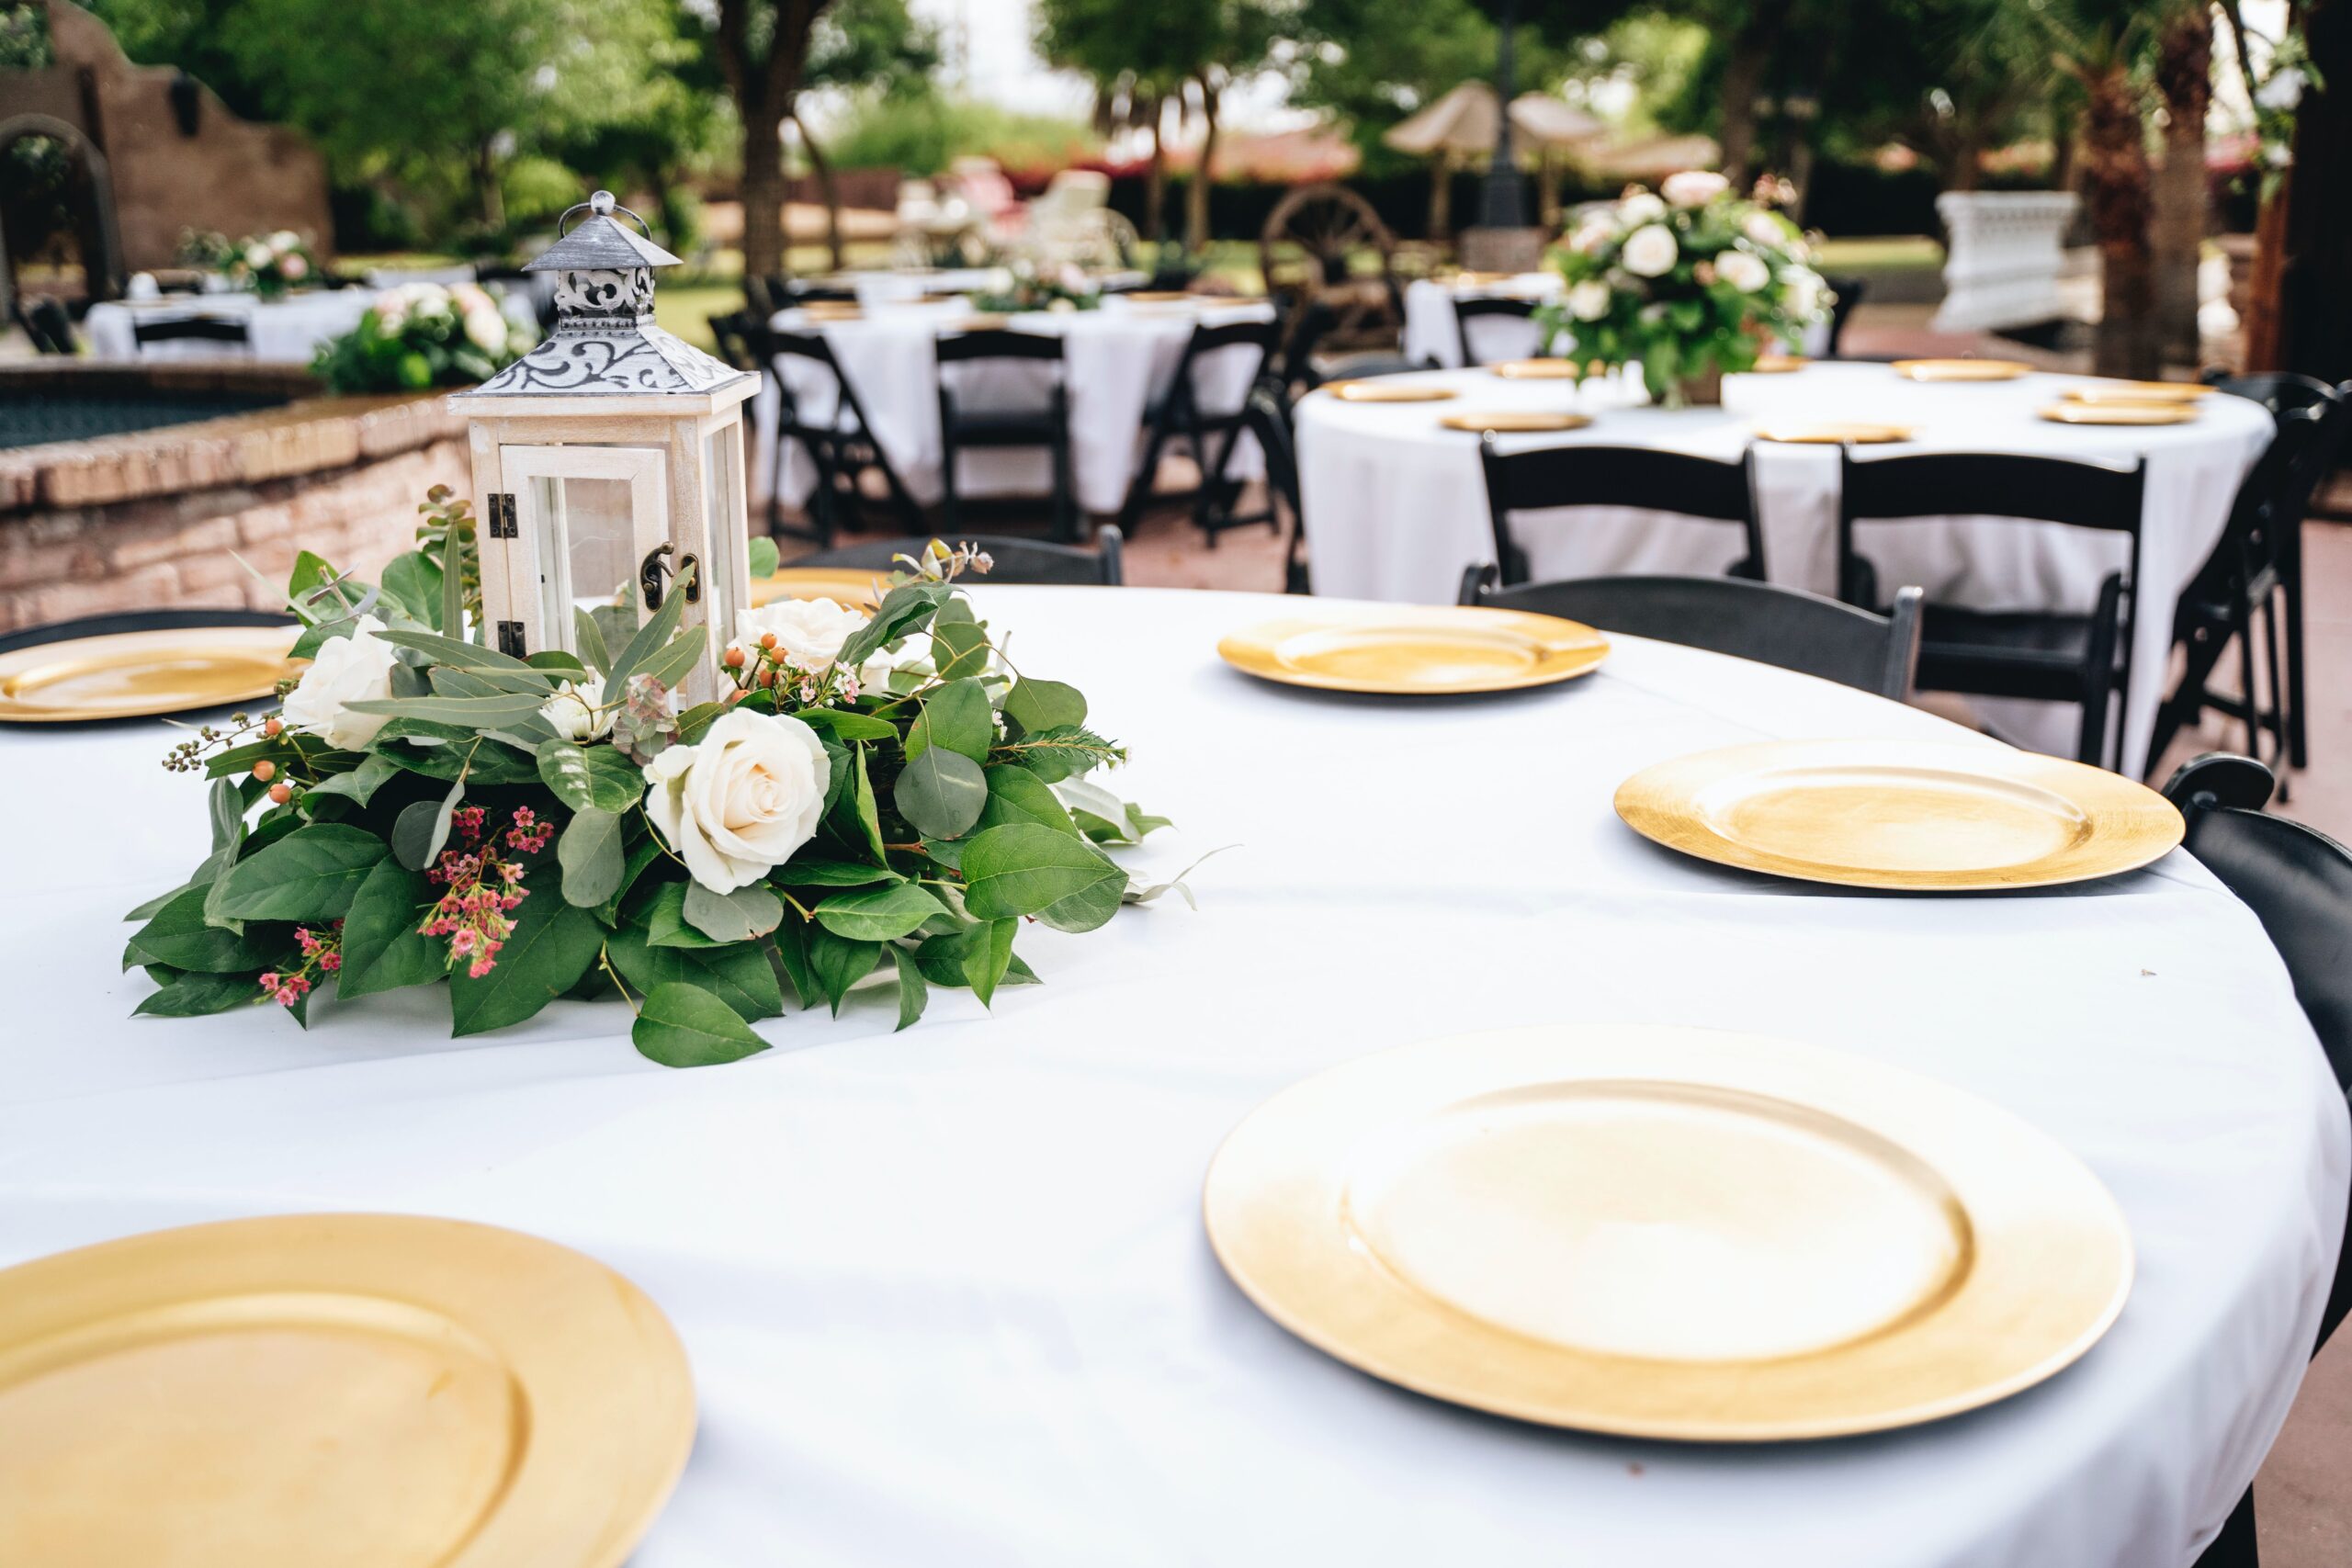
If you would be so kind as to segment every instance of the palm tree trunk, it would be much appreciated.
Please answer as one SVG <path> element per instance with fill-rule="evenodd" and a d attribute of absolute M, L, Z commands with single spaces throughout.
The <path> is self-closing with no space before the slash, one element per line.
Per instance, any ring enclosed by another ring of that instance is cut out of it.
<path fill-rule="evenodd" d="M 2119 62 L 2086 79 L 2082 152 L 2086 199 L 2101 260 L 2103 307 L 2094 343 L 2094 367 L 2100 375 L 2154 379 L 2161 371 L 2161 344 L 2154 331 L 2154 281 L 2149 231 L 2152 210 L 2151 175 L 2143 140 L 2139 103 L 2127 64 Z"/>
<path fill-rule="evenodd" d="M 1144 238 L 1157 245 L 1164 237 L 1167 175 L 1166 152 L 1162 131 L 1165 113 L 1165 101 L 1156 96 L 1144 99 L 1145 107 L 1137 118 L 1148 128 L 1151 141 L 1146 189 Z"/>
<path fill-rule="evenodd" d="M 1196 254 L 1205 253 L 1210 238 L 1210 210 L 1211 170 L 1217 141 L 1219 89 L 1205 80 L 1198 82 L 1204 130 L 1195 169 L 1187 188 L 1187 245 Z"/>
<path fill-rule="evenodd" d="M 1775 42 L 1779 39 L 1792 6 L 1792 0 L 1758 0 L 1733 38 L 1723 83 L 1719 130 L 1721 171 L 1737 186 L 1745 186 L 1755 175 L 1756 108 Z"/>
<path fill-rule="evenodd" d="M 2166 109 L 2163 167 L 2154 183 L 2152 234 L 2158 326 L 2164 355 L 2173 363 L 2196 366 L 2199 355 L 2198 277 L 2207 222 L 2207 188 L 2204 159 L 2206 114 L 2210 106 L 2213 33 L 2210 10 L 2199 0 L 2177 7 L 2162 32 L 2156 67 L 2156 82 Z"/>

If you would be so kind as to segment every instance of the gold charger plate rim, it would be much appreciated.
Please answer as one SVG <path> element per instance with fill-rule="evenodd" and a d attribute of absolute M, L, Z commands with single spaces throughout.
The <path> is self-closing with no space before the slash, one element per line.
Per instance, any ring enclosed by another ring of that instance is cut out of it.
<path fill-rule="evenodd" d="M 303 1305 L 341 1302 L 381 1305 L 388 1318 L 442 1324 L 431 1345 L 492 1356 L 509 1381 L 517 1415 L 506 1475 L 454 1548 L 442 1541 L 432 1568 L 486 1568 L 524 1560 L 582 1568 L 618 1568 L 658 1517 L 685 1465 L 696 1425 L 695 1387 L 683 1346 L 665 1314 L 629 1280 L 588 1256 L 537 1235 L 482 1224 L 410 1214 L 321 1213 L 246 1218 L 148 1232 L 41 1258 L 0 1271 L 0 1393 L 98 1352 L 150 1341 L 149 1320 L 193 1313 L 189 1338 L 220 1328 L 208 1313 L 252 1302 L 246 1321 L 293 1326 Z"/>
<path fill-rule="evenodd" d="M 888 571 L 882 569 L 865 570 L 844 568 L 797 568 L 785 565 L 770 576 L 751 580 L 751 605 L 756 608 L 783 598 L 830 597 L 853 608 L 871 608 L 877 604 Z"/>
<path fill-rule="evenodd" d="M 1633 774 L 1614 792 L 1613 807 L 1629 828 L 1666 848 L 1720 864 L 1808 882 L 1902 892 L 1988 892 L 2059 886 L 2124 874 L 2149 865 L 2181 843 L 2186 828 L 2178 809 L 2140 782 L 2079 762 L 1992 744 L 1939 741 L 1848 739 L 1758 742 L 1711 750 L 1663 761 Z M 1699 802 L 1703 791 L 1740 780 L 1809 770 L 1854 770 L 1872 767 L 1894 773 L 1942 773 L 2045 793 L 2079 811 L 2082 829 L 2072 841 L 2025 860 L 1962 870 L 1872 867 L 1781 852 L 1729 836 L 1707 820 Z"/>
<path fill-rule="evenodd" d="M 1825 421 L 1821 422 L 1760 425 L 1756 429 L 1758 439 L 1779 444 L 1804 445 L 1876 445 L 1909 442 L 1917 438 L 1917 427 L 1865 422 Z"/>
<path fill-rule="evenodd" d="M 2066 401 L 2087 403 L 2142 404 L 2196 404 L 2217 390 L 2213 387 L 2200 383 L 2131 381 L 2127 380 L 2073 386 L 2065 389 L 2062 395 Z"/>
<path fill-rule="evenodd" d="M 2121 427 L 2161 426 L 2195 423 L 2201 415 L 2194 403 L 2121 400 L 2066 402 L 2049 405 L 2038 410 L 2038 417 L 2049 422 L 2073 425 L 2101 425 Z"/>
<path fill-rule="evenodd" d="M 2033 372 L 2031 365 L 2005 359 L 1931 358 L 1903 359 L 1892 362 L 1892 368 L 1905 378 L 1925 381 L 2003 381 L 2019 378 Z"/>
<path fill-rule="evenodd" d="M 1412 696 L 1464 695 L 1540 688 L 1589 673 L 1605 660 L 1611 645 L 1596 628 L 1561 617 L 1478 606 L 1387 606 L 1362 612 L 1287 616 L 1252 626 L 1220 638 L 1216 652 L 1225 662 L 1245 673 L 1280 684 L 1362 694 Z M 1392 634 L 1400 639 L 1450 631 L 1510 641 L 1536 655 L 1534 666 L 1522 671 L 1462 680 L 1404 683 L 1393 678 L 1355 677 L 1300 666 L 1283 649 L 1299 637 L 1332 633 Z"/>
<path fill-rule="evenodd" d="M 278 681 L 298 675 L 307 662 L 289 656 L 300 627 L 288 626 L 222 626 L 147 629 L 97 634 L 30 645 L 0 654 L 0 724 L 74 723 L 156 716 L 198 711 L 273 697 Z M 14 686 L 28 677 L 67 662 L 97 667 L 136 665 L 144 655 L 162 664 L 204 659 L 234 665 L 274 664 L 266 679 L 231 682 L 215 689 L 170 691 L 124 700 L 55 706 L 27 702 L 16 696 Z"/>
<path fill-rule="evenodd" d="M 1203 1221 L 1219 1264 L 1250 1300 L 1288 1332 L 1341 1362 L 1427 1395 L 1528 1422 L 1618 1436 L 1717 1444 L 1804 1440 L 1898 1429 L 1994 1404 L 2058 1374 L 2097 1344 L 2122 1312 L 2136 1266 L 2129 1226 L 2111 1194 L 2075 1156 L 2018 1116 L 1951 1085 L 1871 1058 L 1765 1036 L 1653 1024 L 1548 1025 L 1440 1037 L 1362 1056 L 1295 1083 L 1254 1108 L 1219 1145 L 1203 1184 Z M 1914 1160 L 1955 1198 L 1965 1261 L 1916 1308 L 1874 1330 L 1808 1352 L 1748 1360 L 1655 1359 L 1589 1349 L 1514 1331 L 1408 1280 L 1363 1241 L 1348 1209 L 1351 1185 L 1376 1136 L 1489 1100 L 1566 1085 L 1713 1089 L 1825 1116 Z"/>
<path fill-rule="evenodd" d="M 1363 404 L 1409 403 L 1448 400 L 1457 397 L 1457 391 L 1451 388 L 1409 383 L 1399 385 L 1387 378 L 1342 381 L 1329 384 L 1322 389 L 1340 400 Z"/>
<path fill-rule="evenodd" d="M 1440 416 L 1438 423 L 1448 430 L 1476 434 L 1524 434 L 1567 432 L 1589 427 L 1594 423 L 1590 415 L 1563 412 L 1499 410 L 1478 412 L 1456 412 Z"/>
<path fill-rule="evenodd" d="M 1573 362 L 1563 358 L 1534 357 L 1497 363 L 1489 367 L 1494 375 L 1509 379 L 1576 379 L 1576 367 Z"/>

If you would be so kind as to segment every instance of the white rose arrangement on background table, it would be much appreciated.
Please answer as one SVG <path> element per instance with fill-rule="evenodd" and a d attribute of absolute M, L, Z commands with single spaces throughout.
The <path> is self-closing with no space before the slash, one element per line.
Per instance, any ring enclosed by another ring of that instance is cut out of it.
<path fill-rule="evenodd" d="M 1719 400 L 1720 376 L 1749 370 L 1774 339 L 1794 348 L 1805 329 L 1824 319 L 1834 298 L 1810 263 L 1811 249 L 1795 225 L 1770 207 L 1781 193 L 1778 185 L 1759 185 L 1753 200 L 1736 197 L 1722 175 L 1689 170 L 1668 177 L 1657 193 L 1631 186 L 1619 201 L 1588 211 L 1551 256 L 1566 285 L 1561 299 L 1538 310 L 1537 320 L 1582 377 L 1639 362 L 1650 396 L 1668 408 Z"/>
<path fill-rule="evenodd" d="M 1086 777 L 1124 761 L 1125 750 L 1091 729 L 1081 693 L 1013 667 L 956 581 L 987 557 L 936 543 L 898 574 L 871 616 L 821 599 L 747 611 L 714 656 L 703 626 L 682 627 L 683 592 L 615 648 L 591 615 L 578 616 L 578 655 L 549 651 L 519 660 L 443 632 L 465 622 L 463 587 L 445 581 L 431 548 L 399 558 L 376 585 L 344 577 L 305 553 L 288 587 L 309 666 L 275 714 L 198 731 L 165 764 L 210 776 L 211 852 L 183 886 L 141 906 L 124 958 L 157 981 L 139 1014 L 189 1017 L 272 1001 L 303 1021 L 330 979 L 338 1001 L 447 980 L 456 1035 L 526 1021 L 558 997 L 626 998 L 639 1050 L 671 1066 L 728 1062 L 765 1047 L 750 1022 L 783 1013 L 787 997 L 832 1009 L 880 966 L 894 974 L 900 1029 L 921 1017 L 932 986 L 966 987 L 989 1004 L 999 987 L 1036 978 L 1012 949 L 1023 920 L 1084 932 L 1182 883 L 1138 889 L 1109 852 L 1165 825 Z M 715 657 L 725 698 L 681 709 L 673 694 L 689 671 Z"/>

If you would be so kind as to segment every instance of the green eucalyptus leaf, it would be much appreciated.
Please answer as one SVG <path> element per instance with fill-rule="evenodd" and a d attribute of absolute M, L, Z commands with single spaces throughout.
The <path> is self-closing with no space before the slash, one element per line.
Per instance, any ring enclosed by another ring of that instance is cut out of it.
<path fill-rule="evenodd" d="M 171 978 L 137 1006 L 133 1016 L 185 1018 L 216 1014 L 257 1002 L 262 995 L 254 974 L 186 973 Z"/>
<path fill-rule="evenodd" d="M 898 778 L 892 796 L 899 814 L 926 840 L 954 839 L 968 831 L 978 819 L 988 801 L 988 788 L 980 764 L 960 751 L 934 744 L 907 764 Z"/>
<path fill-rule="evenodd" d="M 349 825 L 329 823 L 300 828 L 229 869 L 220 883 L 219 912 L 236 919 L 327 920 L 343 918 L 368 872 L 388 852 L 385 841 L 375 834 Z"/>
<path fill-rule="evenodd" d="M 842 937 L 812 923 L 808 929 L 808 960 L 810 975 L 818 990 L 828 999 L 833 1016 L 838 1016 L 842 1002 L 851 989 L 875 969 L 883 951 L 884 943 Z"/>
<path fill-rule="evenodd" d="M 574 607 L 574 637 L 581 659 L 588 668 L 598 670 L 610 669 L 611 656 L 597 621 L 584 609 Z"/>
<path fill-rule="evenodd" d="M 697 625 L 686 628 L 645 660 L 636 672 L 658 681 L 665 687 L 676 687 L 702 662 L 708 639 L 708 631 L 705 626 Z"/>
<path fill-rule="evenodd" d="M 209 887 L 195 886 L 175 895 L 130 939 L 130 947 L 137 962 L 166 964 L 177 969 L 208 973 L 251 973 L 266 966 L 283 951 L 286 944 L 282 929 L 273 934 L 251 929 L 235 929 L 208 923 L 204 915 Z"/>
<path fill-rule="evenodd" d="M 436 895 L 425 876 L 388 857 L 372 868 L 344 919 L 341 967 L 336 976 L 338 998 L 345 999 L 440 980 L 448 971 L 447 942 L 420 935 L 418 929 Z"/>
<path fill-rule="evenodd" d="M 928 986 L 911 953 L 894 944 L 888 951 L 896 967 L 899 996 L 899 1015 L 896 1031 L 903 1031 L 921 1020 L 927 1004 Z"/>
<path fill-rule="evenodd" d="M 387 631 L 377 635 L 389 644 L 424 653 L 434 664 L 467 671 L 495 672 L 537 679 L 543 695 L 548 684 L 545 677 L 536 675 L 529 663 L 493 649 L 439 633 L 410 629 Z"/>
<path fill-rule="evenodd" d="M 830 896 L 815 908 L 815 918 L 823 928 L 844 938 L 885 942 L 909 935 L 942 911 L 939 902 L 916 883 L 900 881 L 882 887 L 841 892 Z"/>
<path fill-rule="evenodd" d="M 533 889 L 516 912 L 516 923 L 488 974 L 473 979 L 463 964 L 452 968 L 450 982 L 453 1036 L 466 1036 L 522 1022 L 577 985 L 602 948 L 602 931 L 591 914 L 546 890 Z"/>
<path fill-rule="evenodd" d="M 396 819 L 390 840 L 391 852 L 400 863 L 413 871 L 422 871 L 432 864 L 446 844 L 451 827 L 451 816 L 464 795 L 467 781 L 460 775 L 440 800 L 419 800 L 403 808 Z"/>
<path fill-rule="evenodd" d="M 643 769 L 611 745 L 598 743 L 584 746 L 563 739 L 540 743 L 535 754 L 538 778 L 565 806 L 575 811 L 625 812 L 639 804 L 647 791 Z"/>
<path fill-rule="evenodd" d="M 1126 874 L 1091 844 L 1038 825 L 1010 824 L 978 834 L 964 849 L 962 868 L 966 908 L 976 919 L 993 919 L 1033 916 L 1057 929 L 1080 932 L 1100 927 L 1115 914 L 1127 884 Z"/>
<path fill-rule="evenodd" d="M 646 994 L 666 984 L 691 984 L 717 996 L 747 1021 L 777 1016 L 785 1010 L 779 979 L 764 952 L 756 944 L 747 943 L 701 948 L 654 947 L 635 931 L 623 931 L 610 935 L 605 943 L 606 956 L 629 984 Z"/>
<path fill-rule="evenodd" d="M 976 762 L 984 761 L 996 738 L 994 715 L 980 681 L 966 677 L 933 689 L 922 701 L 920 712 L 910 728 L 904 744 L 905 755 L 911 763 L 935 745 L 959 753 Z"/>
<path fill-rule="evenodd" d="M 750 539 L 747 554 L 748 575 L 755 581 L 773 577 L 778 569 L 780 559 L 778 547 L 774 538 L 763 536 Z"/>
<path fill-rule="evenodd" d="M 878 649 L 924 627 L 953 593 L 952 587 L 943 582 L 917 581 L 900 585 L 886 594 L 867 626 L 846 640 L 838 657 L 838 662 L 854 669 L 861 665 Z"/>
<path fill-rule="evenodd" d="M 608 705 L 620 699 L 629 678 L 639 671 L 668 643 L 682 624 L 687 601 L 684 592 L 667 592 L 659 610 L 642 623 L 609 668 L 601 700 Z"/>
<path fill-rule="evenodd" d="M 593 909 L 618 893 L 628 862 L 623 847 L 623 818 L 614 812 L 590 809 L 577 812 L 560 834 L 557 845 L 557 857 L 561 874 L 562 897 L 571 904 Z"/>
<path fill-rule="evenodd" d="M 658 947 L 698 948 L 725 945 L 720 940 L 708 936 L 685 920 L 684 907 L 689 883 L 663 884 L 645 908 L 644 922 L 649 944 Z"/>
<path fill-rule="evenodd" d="M 915 959 L 925 974 L 934 984 L 968 987 L 984 1005 L 990 1005 L 994 992 L 1012 962 L 1012 947 L 1019 922 L 1003 919 L 966 925 L 954 932 L 929 937 L 916 949 Z"/>
<path fill-rule="evenodd" d="M 686 923 L 720 942 L 748 942 L 774 931 L 782 921 L 783 901 L 769 888 L 756 884 L 718 894 L 698 882 L 688 882 L 684 897 L 683 914 Z"/>
<path fill-rule="evenodd" d="M 351 771 L 335 774 L 310 787 L 305 793 L 306 802 L 322 796 L 341 796 L 365 807 L 381 786 L 402 771 L 397 762 L 388 757 L 370 752 Z"/>
<path fill-rule="evenodd" d="M 795 716 L 821 731 L 829 732 L 840 739 L 877 741 L 898 739 L 899 733 L 898 727 L 889 721 L 873 716 L 838 708 L 808 708 Z"/>
<path fill-rule="evenodd" d="M 1089 712 L 1085 697 L 1076 688 L 1061 682 L 1023 677 L 1006 694 L 1003 706 L 1005 715 L 1027 732 L 1082 725 Z"/>
<path fill-rule="evenodd" d="M 672 1068 L 729 1064 L 769 1047 L 727 1002 L 694 985 L 673 982 L 655 987 L 647 994 L 632 1029 L 632 1042 L 643 1056 Z"/>

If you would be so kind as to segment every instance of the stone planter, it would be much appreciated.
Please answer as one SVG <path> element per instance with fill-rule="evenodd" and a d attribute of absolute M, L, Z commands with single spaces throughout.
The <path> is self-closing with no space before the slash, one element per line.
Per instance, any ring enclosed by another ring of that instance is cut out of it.
<path fill-rule="evenodd" d="M 2029 326 L 2053 320 L 2064 314 L 2059 284 L 2064 265 L 2063 238 L 2079 202 L 2071 192 L 1950 192 L 1938 197 L 1937 207 L 1948 231 L 1948 257 L 1944 274 L 1947 297 L 1930 326 L 1939 331 L 1982 331 Z"/>

